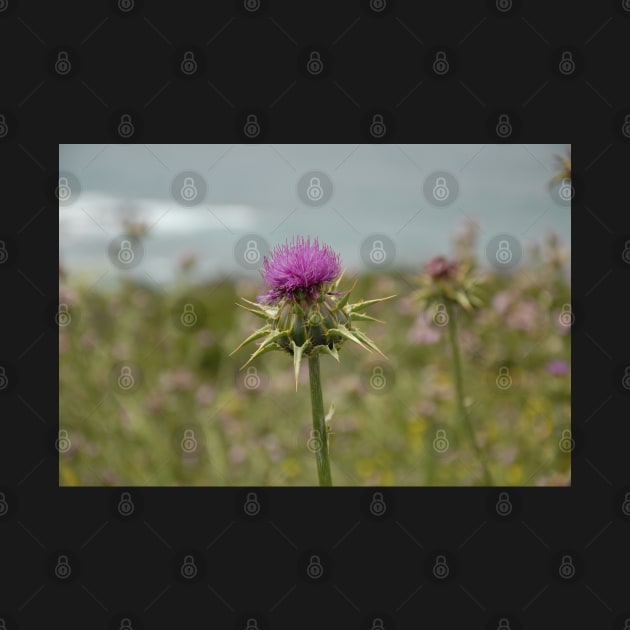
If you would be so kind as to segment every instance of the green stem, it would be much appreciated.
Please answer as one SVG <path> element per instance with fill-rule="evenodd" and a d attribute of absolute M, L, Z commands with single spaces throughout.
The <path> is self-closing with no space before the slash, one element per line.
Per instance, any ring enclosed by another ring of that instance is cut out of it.
<path fill-rule="evenodd" d="M 321 486 L 332 486 L 332 482 L 328 450 L 327 431 L 325 420 L 320 371 L 319 354 L 309 356 L 309 370 L 313 423 L 314 437 L 319 439 L 320 446 L 316 452 L 316 456 L 319 484 Z"/>
<path fill-rule="evenodd" d="M 446 309 L 449 319 L 448 327 L 453 361 L 453 367 L 458 413 L 462 422 L 466 428 L 471 442 L 482 468 L 485 485 L 493 485 L 492 478 L 486 464 L 485 458 L 481 448 L 477 442 L 475 433 L 470 416 L 466 411 L 464 403 L 463 384 L 462 370 L 458 339 L 457 328 L 456 315 L 454 307 L 447 303 Z"/>

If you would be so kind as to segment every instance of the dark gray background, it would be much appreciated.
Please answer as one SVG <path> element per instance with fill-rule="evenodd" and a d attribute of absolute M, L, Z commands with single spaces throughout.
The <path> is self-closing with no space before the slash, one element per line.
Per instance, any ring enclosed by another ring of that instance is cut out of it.
<path fill-rule="evenodd" d="M 626 369 L 630 364 L 626 327 L 629 313 L 624 291 L 630 266 L 621 256 L 630 233 L 625 201 L 629 142 L 624 123 L 630 112 L 628 85 L 630 6 L 621 0 L 590 4 L 579 13 L 575 2 L 516 2 L 504 13 L 493 2 L 388 2 L 381 12 L 364 3 L 263 1 L 253 14 L 237 2 L 159 4 L 136 1 L 130 13 L 111 2 L 28 3 L 5 0 L 0 5 L 0 157 L 5 200 L 0 226 L 5 252 L 0 273 L 3 290 L 1 362 L 5 377 L 0 395 L 0 492 L 5 493 L 0 514 L 0 615 L 7 628 L 120 628 L 123 617 L 135 628 L 246 628 L 249 617 L 261 628 L 373 628 L 378 617 L 386 628 L 497 628 L 504 617 L 512 628 L 598 627 L 622 629 L 629 615 L 627 566 L 630 562 L 630 516 L 622 510 L 629 487 Z M 242 127 L 250 114 L 258 114 L 261 142 L 547 143 L 572 144 L 576 193 L 573 205 L 573 439 L 572 489 L 510 489 L 513 511 L 505 517 L 495 511 L 499 489 L 383 489 L 387 510 L 377 518 L 369 512 L 370 490 L 285 489 L 257 491 L 262 510 L 253 518 L 243 511 L 248 489 L 134 489 L 134 512 L 124 517 L 118 510 L 122 489 L 58 489 L 57 346 L 57 165 L 59 143 L 248 142 Z M 193 580 L 184 581 L 178 571 L 185 555 L 193 555 L 199 571 Z M 312 555 L 322 558 L 323 578 L 309 581 L 305 569 Z M 182 74 L 180 64 L 187 50 L 194 50 L 198 66 L 195 75 Z M 437 555 L 444 556 L 451 572 L 444 581 L 431 577 Z M 67 556 L 72 575 L 60 581 L 53 572 L 61 555 Z M 387 133 L 377 139 L 368 132 L 375 113 L 383 117 Z M 437 51 L 445 51 L 450 67 L 444 75 L 432 71 Z M 509 138 L 497 136 L 499 117 L 508 114 L 513 129 Z M 54 68 L 60 52 L 66 52 L 72 68 L 62 76 Z M 570 556 L 576 571 L 569 580 L 558 572 L 564 556 Z M 324 66 L 316 77 L 305 66 L 315 50 Z M 564 52 L 572 52 L 573 70 L 563 75 L 558 66 Z M 118 134 L 122 116 L 134 126 Z"/>

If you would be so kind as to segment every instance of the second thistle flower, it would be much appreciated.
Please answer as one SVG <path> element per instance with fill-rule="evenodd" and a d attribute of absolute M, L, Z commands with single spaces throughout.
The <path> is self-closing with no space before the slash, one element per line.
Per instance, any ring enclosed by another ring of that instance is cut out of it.
<path fill-rule="evenodd" d="M 450 302 L 461 306 L 465 311 L 470 312 L 482 305 L 482 301 L 479 291 L 482 281 L 472 273 L 471 263 L 447 259 L 443 256 L 437 256 L 428 260 L 418 282 L 420 287 L 413 296 L 426 306 L 446 302 Z"/>
<path fill-rule="evenodd" d="M 269 289 L 266 294 L 259 296 L 257 302 L 251 302 L 243 298 L 248 306 L 239 305 L 265 320 L 265 324 L 240 344 L 234 352 L 250 342 L 262 338 L 257 349 L 243 367 L 247 366 L 255 357 L 272 350 L 282 350 L 293 356 L 296 386 L 302 357 L 324 352 L 339 360 L 338 350 L 346 340 L 350 340 L 369 351 L 374 350 L 382 354 L 376 345 L 361 331 L 354 326 L 355 321 L 380 321 L 361 312 L 369 306 L 388 299 L 392 296 L 349 304 L 350 290 L 343 292 L 337 291 L 342 277 L 339 255 L 327 245 L 319 243 L 318 239 L 299 237 L 274 248 L 269 256 L 264 259 L 261 274 Z"/>

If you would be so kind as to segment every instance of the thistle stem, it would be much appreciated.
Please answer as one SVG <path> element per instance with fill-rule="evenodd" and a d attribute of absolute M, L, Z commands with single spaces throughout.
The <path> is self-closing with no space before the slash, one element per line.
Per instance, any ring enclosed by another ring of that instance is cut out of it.
<path fill-rule="evenodd" d="M 477 441 L 474 429 L 470 416 L 466 411 L 464 403 L 463 384 L 462 370 L 458 338 L 456 316 L 455 310 L 452 305 L 447 303 L 446 309 L 449 319 L 448 327 L 450 343 L 452 352 L 454 381 L 455 381 L 456 398 L 459 417 L 465 427 L 471 442 L 482 468 L 484 481 L 486 485 L 493 485 L 493 481 L 486 463 L 483 452 Z"/>
<path fill-rule="evenodd" d="M 321 384 L 321 379 L 319 358 L 319 354 L 309 355 L 309 371 L 312 411 L 314 436 L 319 442 L 319 447 L 316 451 L 316 456 L 319 484 L 321 486 L 332 486 L 332 482 L 328 450 L 328 444 Z"/>

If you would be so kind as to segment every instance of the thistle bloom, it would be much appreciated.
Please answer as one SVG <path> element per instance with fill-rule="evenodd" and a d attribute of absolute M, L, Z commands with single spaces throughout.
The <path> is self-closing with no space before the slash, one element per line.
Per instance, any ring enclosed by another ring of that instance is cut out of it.
<path fill-rule="evenodd" d="M 339 255 L 317 239 L 298 237 L 275 247 L 263 260 L 262 277 L 269 288 L 266 294 L 259 296 L 256 303 L 244 299 L 248 306 L 238 305 L 265 320 L 266 324 L 241 343 L 233 352 L 254 340 L 263 338 L 257 349 L 243 367 L 247 366 L 254 358 L 267 351 L 282 350 L 293 356 L 296 386 L 302 357 L 311 357 L 323 352 L 339 360 L 338 350 L 346 340 L 350 340 L 367 350 L 381 352 L 373 342 L 353 325 L 355 321 L 380 321 L 361 312 L 370 305 L 389 299 L 394 296 L 348 304 L 351 289 L 344 292 L 337 291 L 342 275 Z"/>
<path fill-rule="evenodd" d="M 450 303 L 459 305 L 466 311 L 470 312 L 481 305 L 481 300 L 478 294 L 480 280 L 472 275 L 471 263 L 450 260 L 443 256 L 435 256 L 427 261 L 424 268 L 424 272 L 419 280 L 420 289 L 413 295 L 426 307 L 435 304 Z"/>
<path fill-rule="evenodd" d="M 267 294 L 259 297 L 258 302 L 272 304 L 276 303 L 284 298 L 295 302 L 302 301 L 313 302 L 321 295 L 324 285 L 333 281 L 340 275 L 340 257 L 327 245 L 320 245 L 317 237 L 311 243 L 310 236 L 306 239 L 299 237 L 291 242 L 276 246 L 272 252 L 270 258 L 265 257 L 261 274 L 266 284 L 271 287 Z"/>
<path fill-rule="evenodd" d="M 454 261 L 450 261 L 443 256 L 437 256 L 427 261 L 425 268 L 428 275 L 435 280 L 440 279 L 449 279 L 453 277 L 457 268 L 457 263 Z"/>

